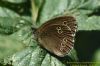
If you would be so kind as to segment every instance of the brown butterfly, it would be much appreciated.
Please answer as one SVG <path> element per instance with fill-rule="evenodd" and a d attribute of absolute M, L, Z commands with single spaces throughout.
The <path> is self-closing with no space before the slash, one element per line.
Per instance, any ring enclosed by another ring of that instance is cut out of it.
<path fill-rule="evenodd" d="M 60 16 L 62 17 L 58 17 L 50 20 L 45 23 L 39 28 L 37 29 L 36 33 L 37 39 L 41 46 L 43 47 L 52 53 L 53 53 L 58 56 L 63 57 L 68 54 L 73 47 L 74 45 L 74 39 L 77 27 L 76 21 L 74 17 L 70 16 Z"/>

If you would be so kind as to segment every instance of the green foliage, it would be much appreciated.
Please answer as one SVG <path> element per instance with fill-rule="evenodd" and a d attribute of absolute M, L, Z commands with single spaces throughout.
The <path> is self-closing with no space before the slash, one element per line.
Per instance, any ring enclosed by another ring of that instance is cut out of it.
<path fill-rule="evenodd" d="M 78 31 L 85 30 L 89 31 L 92 30 L 100 30 L 100 26 L 99 20 L 100 22 L 100 16 L 97 16 L 98 13 L 99 15 L 100 0 L 40 0 L 33 0 L 29 1 L 25 0 L 0 0 L 0 57 L 1 61 L 0 63 L 3 65 L 10 65 L 10 64 L 14 66 L 66 66 L 68 61 L 72 62 L 72 61 L 76 62 L 78 60 L 76 52 L 74 48 L 66 57 L 62 58 L 57 57 L 51 54 L 44 49 L 39 46 L 37 41 L 35 39 L 33 34 L 32 33 L 31 27 L 33 27 L 37 28 L 45 22 L 50 19 L 57 16 L 66 14 L 75 16 L 75 17 L 77 21 L 78 27 Z M 29 4 L 32 4 L 32 8 L 30 12 L 30 9 Z M 32 11 L 32 17 L 30 14 Z M 10 6 L 7 6 L 8 5 Z M 25 6 L 22 6 L 23 5 Z M 26 7 L 28 8 L 25 8 Z"/>

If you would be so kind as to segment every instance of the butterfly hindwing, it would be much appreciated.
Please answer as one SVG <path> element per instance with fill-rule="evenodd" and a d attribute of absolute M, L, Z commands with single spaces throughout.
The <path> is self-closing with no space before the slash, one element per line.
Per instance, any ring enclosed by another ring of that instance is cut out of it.
<path fill-rule="evenodd" d="M 74 38 L 77 26 L 76 27 L 76 23 L 75 18 L 74 18 L 70 16 L 61 16 L 63 17 L 58 17 L 50 20 L 45 23 L 37 30 L 38 34 L 37 37 L 40 44 L 42 46 L 48 50 L 49 51 L 55 54 L 56 55 L 61 57 L 64 56 L 69 53 L 69 51 L 73 48 L 74 44 Z"/>

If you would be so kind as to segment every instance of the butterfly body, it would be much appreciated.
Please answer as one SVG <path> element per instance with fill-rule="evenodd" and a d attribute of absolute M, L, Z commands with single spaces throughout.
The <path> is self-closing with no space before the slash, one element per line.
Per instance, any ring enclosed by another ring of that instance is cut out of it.
<path fill-rule="evenodd" d="M 75 18 L 71 16 L 61 16 L 63 17 L 58 17 L 50 20 L 43 24 L 36 32 L 37 36 L 37 41 L 38 39 L 39 44 L 52 53 L 53 53 L 58 56 L 62 57 L 68 54 L 73 47 L 74 45 L 74 40 L 73 42 L 74 38 L 76 32 L 77 26 Z"/>

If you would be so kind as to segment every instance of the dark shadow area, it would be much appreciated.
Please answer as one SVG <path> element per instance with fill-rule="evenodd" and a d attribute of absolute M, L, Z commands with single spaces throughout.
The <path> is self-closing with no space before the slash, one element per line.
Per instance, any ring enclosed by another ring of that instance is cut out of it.
<path fill-rule="evenodd" d="M 76 49 L 79 60 L 80 61 L 84 62 L 88 62 L 92 61 L 93 56 L 95 51 L 99 48 L 100 48 L 100 31 L 95 31 L 97 30 L 93 31 L 81 31 L 77 32 L 76 36 L 75 49 Z"/>
<path fill-rule="evenodd" d="M 13 65 L 7 64 L 5 65 L 1 64 L 0 65 L 1 66 L 11 66 Z"/>
<path fill-rule="evenodd" d="M 91 16 L 100 16 L 100 6 L 98 9 L 94 10 L 94 12 L 90 14 L 88 14 L 89 18 Z"/>

